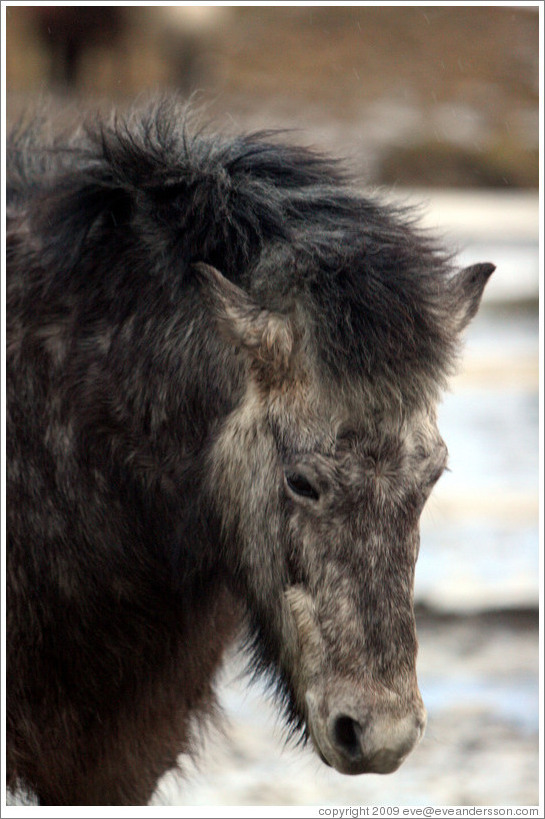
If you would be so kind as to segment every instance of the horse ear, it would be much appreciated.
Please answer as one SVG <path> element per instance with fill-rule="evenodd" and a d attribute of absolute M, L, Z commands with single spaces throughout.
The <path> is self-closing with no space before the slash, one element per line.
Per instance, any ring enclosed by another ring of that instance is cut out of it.
<path fill-rule="evenodd" d="M 287 372 L 294 347 L 294 335 L 290 319 L 261 307 L 243 290 L 224 277 L 216 268 L 204 263 L 197 263 L 192 266 L 201 281 L 203 295 L 214 315 L 220 331 L 225 339 L 234 346 L 243 349 L 254 362 L 278 372 Z"/>
<path fill-rule="evenodd" d="M 451 308 L 457 332 L 461 332 L 476 314 L 480 304 L 484 288 L 490 276 L 495 271 L 495 265 L 488 263 L 479 263 L 461 270 L 451 281 L 452 304 Z"/>

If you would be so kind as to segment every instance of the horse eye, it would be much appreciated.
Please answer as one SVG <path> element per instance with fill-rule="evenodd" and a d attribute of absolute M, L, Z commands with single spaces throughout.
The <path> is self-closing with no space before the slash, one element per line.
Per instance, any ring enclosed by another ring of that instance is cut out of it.
<path fill-rule="evenodd" d="M 319 500 L 319 493 L 305 477 L 299 473 L 286 473 L 286 483 L 289 489 L 296 495 L 314 500 Z"/>

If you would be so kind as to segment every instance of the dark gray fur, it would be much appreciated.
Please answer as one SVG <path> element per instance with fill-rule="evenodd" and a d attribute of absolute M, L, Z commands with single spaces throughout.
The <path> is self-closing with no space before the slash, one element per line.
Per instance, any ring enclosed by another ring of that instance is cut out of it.
<path fill-rule="evenodd" d="M 456 357 L 459 333 L 476 310 L 492 265 L 479 265 L 457 275 L 447 256 L 413 225 L 411 216 L 359 194 L 338 164 L 307 150 L 285 146 L 272 134 L 232 138 L 193 131 L 175 106 L 162 104 L 145 113 L 96 125 L 69 139 L 46 142 L 39 127 L 18 130 L 8 145 L 7 320 L 8 702 L 7 784 L 34 789 L 42 804 L 146 804 L 161 776 L 189 746 L 189 720 L 213 713 L 213 676 L 242 621 L 250 623 L 253 668 L 270 670 L 294 730 L 304 728 L 307 716 L 298 686 L 353 681 L 360 672 L 373 691 L 389 684 L 404 702 L 414 699 L 415 632 L 411 598 L 420 509 L 445 463 L 444 447 L 434 427 L 434 404 Z M 295 667 L 295 630 L 282 596 L 289 587 L 311 595 L 320 647 L 310 650 L 304 672 Z M 317 489 L 319 500 L 292 496 L 285 482 L 289 470 L 304 474 Z"/>

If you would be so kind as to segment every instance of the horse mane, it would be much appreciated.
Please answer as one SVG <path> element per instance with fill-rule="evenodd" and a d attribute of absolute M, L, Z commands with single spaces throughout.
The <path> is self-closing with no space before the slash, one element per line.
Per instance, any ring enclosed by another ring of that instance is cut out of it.
<path fill-rule="evenodd" d="M 384 401 L 413 405 L 434 399 L 452 370 L 457 348 L 455 333 L 449 329 L 449 283 L 453 269 L 450 256 L 416 225 L 416 212 L 387 204 L 363 192 L 341 163 L 312 150 L 288 144 L 285 133 L 269 131 L 227 138 L 196 125 L 195 113 L 164 99 L 144 109 L 88 121 L 75 136 L 58 138 L 40 146 L 39 128 L 20 129 L 8 142 L 12 172 L 8 182 L 8 199 L 16 210 L 28 210 L 43 263 L 56 272 L 48 282 L 49 292 L 93 287 L 97 275 L 104 276 L 109 265 L 92 264 L 97 252 L 118 244 L 120 264 L 162 281 L 171 277 L 192 279 L 192 264 L 200 260 L 216 266 L 231 280 L 248 290 L 263 306 L 288 313 L 296 303 L 312 329 L 312 354 L 325 381 L 340 383 L 349 371 L 352 383 L 360 382 L 369 397 L 384 393 Z"/>

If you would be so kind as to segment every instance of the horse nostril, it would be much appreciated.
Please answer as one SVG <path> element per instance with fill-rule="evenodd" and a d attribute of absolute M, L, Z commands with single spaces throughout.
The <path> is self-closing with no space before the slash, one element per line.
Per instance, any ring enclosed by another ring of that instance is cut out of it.
<path fill-rule="evenodd" d="M 352 718 L 346 715 L 342 714 L 335 718 L 332 727 L 333 740 L 339 751 L 353 760 L 362 758 L 361 738 L 362 734 L 362 728 L 360 724 Z"/>

